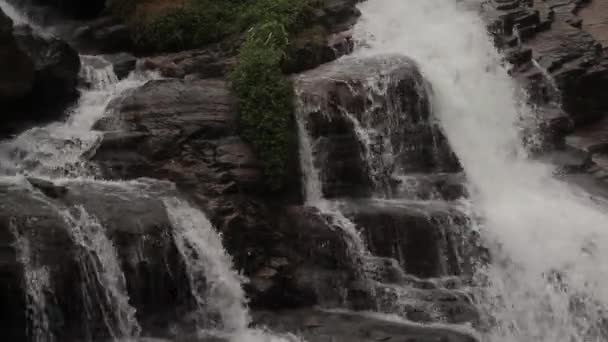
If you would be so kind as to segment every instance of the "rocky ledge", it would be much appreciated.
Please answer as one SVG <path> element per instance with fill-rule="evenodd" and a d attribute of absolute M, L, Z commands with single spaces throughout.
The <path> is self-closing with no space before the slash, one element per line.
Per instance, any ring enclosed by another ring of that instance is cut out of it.
<path fill-rule="evenodd" d="M 604 91 L 608 86 L 608 55 L 606 51 L 606 32 L 604 22 L 607 15 L 604 1 L 556 0 L 534 1 L 494 1 L 489 1 L 484 10 L 497 44 L 505 53 L 507 61 L 512 64 L 512 74 L 522 83 L 538 113 L 538 124 L 545 137 L 545 151 L 550 151 L 547 157 L 561 166 L 560 173 L 579 173 L 590 174 L 602 181 L 608 174 L 605 161 L 607 151 L 605 145 L 608 140 L 608 122 L 606 118 L 608 103 Z"/>

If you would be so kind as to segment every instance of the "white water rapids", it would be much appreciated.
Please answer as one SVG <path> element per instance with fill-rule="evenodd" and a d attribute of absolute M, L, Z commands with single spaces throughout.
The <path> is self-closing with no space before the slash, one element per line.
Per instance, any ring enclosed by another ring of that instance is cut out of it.
<path fill-rule="evenodd" d="M 485 337 L 492 342 L 577 342 L 606 341 L 605 312 L 608 300 L 608 212 L 594 204 L 577 190 L 552 178 L 552 167 L 528 159 L 522 146 L 518 128 L 519 118 L 530 110 L 516 96 L 517 85 L 509 76 L 488 36 L 484 23 L 472 9 L 480 1 L 425 0 L 371 0 L 361 5 L 363 15 L 355 30 L 358 41 L 365 42 L 358 54 L 401 53 L 416 60 L 433 87 L 435 112 L 469 179 L 474 207 L 482 218 L 481 233 L 492 254 L 493 263 L 479 273 L 488 281 L 479 305 L 494 319 Z"/>

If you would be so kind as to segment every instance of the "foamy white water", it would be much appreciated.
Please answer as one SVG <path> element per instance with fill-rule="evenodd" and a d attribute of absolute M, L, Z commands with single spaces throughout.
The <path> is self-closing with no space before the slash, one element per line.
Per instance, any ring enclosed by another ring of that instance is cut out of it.
<path fill-rule="evenodd" d="M 516 96 L 517 86 L 509 76 L 487 34 L 484 23 L 472 9 L 482 1 L 420 0 L 370 0 L 360 5 L 363 15 L 355 30 L 357 39 L 368 46 L 359 48 L 358 54 L 400 53 L 417 60 L 424 75 L 432 85 L 434 93 L 433 108 L 470 181 L 473 205 L 483 219 L 482 236 L 491 250 L 493 261 L 483 273 L 488 281 L 486 296 L 480 305 L 496 320 L 486 338 L 493 342 L 575 342 L 604 341 L 608 338 L 603 327 L 608 297 L 608 213 L 574 188 L 553 179 L 551 166 L 528 160 L 521 143 L 519 118 L 531 114 Z"/>
<path fill-rule="evenodd" d="M 192 296 L 196 299 L 200 311 L 210 311 L 221 316 L 221 327 L 227 331 L 238 331 L 246 329 L 249 325 L 250 319 L 246 306 L 246 297 L 241 285 L 243 278 L 233 270 L 231 257 L 226 252 L 223 247 L 221 238 L 205 215 L 185 202 L 175 198 L 169 198 L 164 200 L 168 215 L 173 227 L 174 239 L 187 268 Z"/>
<path fill-rule="evenodd" d="M 308 103 L 297 93 L 296 104 L 296 121 L 298 133 L 300 165 L 303 176 L 303 192 L 305 204 L 309 206 L 317 208 L 322 214 L 330 217 L 335 225 L 341 228 L 345 233 L 348 238 L 349 249 L 354 259 L 370 254 L 361 235 L 353 222 L 343 215 L 339 208 L 340 204 L 329 200 L 325 199 L 322 190 L 322 184 L 320 175 L 320 171 L 314 162 L 315 160 L 314 155 L 315 143 L 309 133 L 306 126 L 307 114 L 319 109 L 317 103 Z M 298 91 L 296 84 L 296 92 Z"/>
<path fill-rule="evenodd" d="M 30 24 L 30 20 L 20 12 L 11 4 L 8 3 L 4 0 L 0 0 L 0 8 L 7 16 L 13 20 L 14 25 L 24 25 Z"/>
<path fill-rule="evenodd" d="M 22 173 L 38 176 L 57 177 L 69 176 L 73 177 L 80 176 L 85 172 L 84 167 L 87 161 L 82 158 L 83 154 L 94 148 L 101 138 L 101 133 L 92 129 L 95 123 L 107 113 L 108 105 L 114 100 L 118 99 L 129 90 L 136 88 L 159 75 L 152 73 L 135 71 L 126 78 L 119 81 L 110 63 L 98 56 L 81 56 L 82 68 L 81 74 L 90 86 L 81 90 L 81 95 L 78 101 L 71 109 L 67 120 L 29 129 L 11 140 L 0 142 L 0 158 L 3 162 L 0 166 L 0 174 L 11 175 Z"/>
<path fill-rule="evenodd" d="M 185 263 L 189 279 L 191 293 L 197 302 L 199 314 L 218 314 L 221 321 L 217 326 L 202 327 L 210 330 L 201 333 L 209 333 L 225 337 L 235 342 L 304 342 L 293 334 L 278 335 L 262 329 L 249 329 L 251 321 L 246 296 L 242 286 L 247 279 L 234 270 L 231 257 L 223 248 L 222 239 L 204 213 L 193 207 L 185 201 L 175 198 L 164 198 L 164 203 L 173 228 L 173 236 L 179 251 Z"/>
<path fill-rule="evenodd" d="M 48 303 L 47 294 L 52 292 L 52 288 L 50 282 L 50 272 L 46 266 L 40 266 L 36 265 L 35 256 L 31 248 L 30 242 L 26 236 L 22 236 L 15 225 L 10 225 L 11 232 L 15 238 L 15 247 L 19 261 L 23 264 L 24 274 L 23 278 L 26 295 L 25 301 L 27 306 L 26 315 L 28 320 L 27 335 L 29 341 L 36 342 L 52 342 L 56 340 L 50 330 L 50 324 L 48 314 Z"/>
<path fill-rule="evenodd" d="M 104 228 L 96 218 L 88 213 L 83 206 L 75 207 L 73 212 L 66 210 L 60 212 L 69 228 L 72 237 L 75 243 L 85 251 L 78 261 L 86 283 L 85 290 L 85 307 L 90 311 L 99 309 L 103 316 L 104 322 L 114 341 L 132 338 L 139 336 L 141 329 L 136 317 L 136 309 L 130 305 L 126 285 L 126 280 L 120 264 L 116 248 L 111 240 L 107 236 Z M 94 298 L 98 292 L 93 290 L 97 285 L 101 286 L 101 298 Z"/>

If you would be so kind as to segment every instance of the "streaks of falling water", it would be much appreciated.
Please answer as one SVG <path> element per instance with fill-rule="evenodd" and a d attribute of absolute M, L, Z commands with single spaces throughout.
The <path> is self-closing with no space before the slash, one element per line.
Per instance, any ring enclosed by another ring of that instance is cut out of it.
<path fill-rule="evenodd" d="M 73 239 L 78 246 L 82 248 L 82 252 L 79 256 L 78 260 L 84 280 L 83 288 L 85 305 L 89 320 L 93 319 L 92 313 L 98 309 L 101 313 L 106 327 L 112 338 L 116 341 L 128 338 L 136 337 L 140 334 L 141 330 L 136 318 L 136 310 L 130 305 L 126 287 L 126 280 L 119 261 L 116 249 L 111 241 L 107 236 L 104 228 L 96 218 L 88 213 L 81 205 L 70 210 L 64 210 L 60 212 L 69 228 Z"/>
<path fill-rule="evenodd" d="M 244 278 L 232 269 L 232 260 L 223 247 L 220 235 L 216 232 L 211 223 L 203 213 L 181 200 L 174 198 L 165 198 L 164 202 L 171 222 L 173 226 L 173 237 L 180 253 L 187 267 L 191 293 L 196 301 L 200 312 L 209 311 L 213 314 L 219 314 L 223 330 L 230 332 L 236 332 L 244 330 L 248 327 L 250 319 L 246 306 L 246 297 L 241 285 Z"/>
<path fill-rule="evenodd" d="M 242 285 L 246 278 L 237 273 L 233 268 L 230 255 L 224 250 L 221 238 L 204 213 L 182 200 L 175 198 L 164 198 L 163 200 L 171 223 L 173 227 L 173 238 L 187 268 L 191 293 L 198 307 L 198 313 L 210 317 L 217 314 L 222 322 L 200 322 L 208 324 L 201 327 L 205 332 L 226 337 L 230 340 L 236 342 L 304 342 L 293 334 L 277 335 L 262 329 L 248 329 L 251 320 L 247 305 L 247 300 Z"/>
<path fill-rule="evenodd" d="M 554 179 L 551 166 L 529 160 L 522 145 L 518 123 L 523 111 L 529 111 L 515 95 L 517 87 L 501 63 L 501 58 L 490 41 L 483 22 L 476 14 L 462 5 L 481 2 L 476 0 L 462 2 L 439 0 L 373 0 L 361 5 L 362 17 L 355 29 L 356 39 L 365 41 L 369 48 L 360 49 L 359 54 L 402 53 L 418 61 L 426 78 L 432 83 L 434 91 L 434 109 L 451 144 L 462 164 L 472 187 L 472 200 L 477 214 L 483 218 L 481 232 L 494 261 L 479 272 L 487 283 L 479 306 L 491 317 L 491 328 L 485 339 L 494 342 L 579 342 L 606 341 L 608 335 L 605 330 L 608 305 L 608 248 L 608 213 L 575 189 Z"/>
<path fill-rule="evenodd" d="M 11 222 L 10 229 L 15 238 L 15 247 L 20 261 L 24 269 L 24 274 L 23 279 L 26 292 L 26 315 L 28 323 L 27 332 L 28 341 L 35 342 L 52 342 L 55 340 L 50 329 L 50 325 L 49 318 L 47 314 L 47 294 L 51 293 L 50 275 L 47 266 L 37 266 L 34 259 L 34 255 L 27 237 L 20 234 L 18 230 L 17 225 Z"/>
<path fill-rule="evenodd" d="M 13 20 L 14 25 L 18 25 L 31 24 L 29 19 L 25 16 L 20 13 L 12 4 L 8 3 L 4 0 L 0 0 L 0 8 L 7 16 Z"/>
<path fill-rule="evenodd" d="M 347 235 L 350 252 L 353 258 L 359 259 L 369 254 L 363 238 L 353 222 L 343 215 L 339 208 L 340 203 L 333 202 L 324 198 L 322 191 L 322 186 L 319 169 L 315 166 L 314 151 L 314 144 L 306 127 L 306 113 L 314 112 L 310 106 L 318 106 L 309 103 L 298 94 L 296 104 L 296 121 L 298 130 L 300 163 L 303 176 L 304 190 L 304 198 L 307 205 L 317 208 L 322 214 L 331 218 L 334 225 L 340 227 Z"/>
<path fill-rule="evenodd" d="M 101 57 L 97 56 L 81 56 L 82 66 L 82 75 L 89 87 L 81 90 L 81 96 L 78 102 L 72 109 L 66 121 L 53 123 L 45 126 L 35 127 L 23 133 L 11 140 L 0 142 L 0 158 L 3 162 L 0 166 L 0 174 L 7 175 L 13 175 L 23 173 L 49 177 L 81 176 L 86 172 L 82 158 L 83 154 L 95 147 L 101 137 L 100 133 L 92 129 L 95 123 L 106 114 L 109 105 L 112 101 L 121 97 L 128 91 L 142 85 L 157 75 L 136 71 L 132 73 L 125 79 L 119 81 L 111 64 Z"/>

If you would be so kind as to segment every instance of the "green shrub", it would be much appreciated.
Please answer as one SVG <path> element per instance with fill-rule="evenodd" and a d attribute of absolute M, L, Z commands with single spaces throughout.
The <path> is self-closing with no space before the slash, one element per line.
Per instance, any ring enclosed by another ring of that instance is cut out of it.
<path fill-rule="evenodd" d="M 239 51 L 236 67 L 231 74 L 232 87 L 237 99 L 241 135 L 252 145 L 263 164 L 268 185 L 274 190 L 281 190 L 285 182 L 295 136 L 293 120 L 293 86 L 287 77 L 283 75 L 281 66 L 286 60 L 290 39 L 294 34 L 305 27 L 313 10 L 322 0 L 188 0 L 185 6 L 171 11 L 159 17 L 140 21 L 131 18 L 136 43 L 141 49 L 159 51 L 174 51 L 200 47 L 210 43 L 219 41 L 230 35 L 246 33 L 246 39 Z M 125 0 L 132 5 L 112 9 L 124 13 L 133 10 L 137 2 L 147 0 Z"/>
<path fill-rule="evenodd" d="M 252 144 L 258 156 L 264 164 L 264 171 L 269 186 L 274 190 L 279 190 L 284 184 L 291 148 L 294 141 L 293 122 L 293 87 L 291 83 L 281 72 L 281 65 L 288 42 L 287 32 L 282 24 L 272 21 L 253 28 L 249 33 L 246 41 L 241 48 L 237 66 L 231 76 L 233 89 L 237 97 L 239 120 L 242 136 Z"/>

